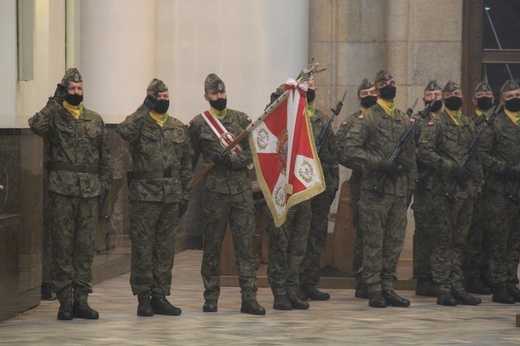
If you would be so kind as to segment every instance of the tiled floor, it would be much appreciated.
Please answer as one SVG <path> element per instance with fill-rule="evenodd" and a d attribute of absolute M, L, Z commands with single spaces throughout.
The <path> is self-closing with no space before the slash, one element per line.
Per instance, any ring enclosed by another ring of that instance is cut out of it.
<path fill-rule="evenodd" d="M 515 327 L 515 315 L 520 312 L 520 305 L 503 305 L 492 303 L 490 296 L 482 296 L 484 302 L 477 307 L 459 306 L 450 308 L 436 305 L 434 298 L 416 297 L 411 290 L 398 292 L 412 301 L 412 307 L 378 309 L 368 308 L 366 300 L 355 299 L 351 289 L 340 289 L 328 290 L 333 298 L 328 302 L 311 302 L 311 308 L 306 311 L 278 311 L 272 309 L 272 296 L 269 288 L 259 288 L 258 300 L 267 310 L 266 316 L 252 316 L 240 313 L 240 298 L 239 289 L 234 287 L 223 287 L 217 313 L 203 313 L 201 309 L 203 302 L 203 290 L 199 272 L 201 256 L 201 251 L 189 250 L 177 254 L 175 261 L 173 289 L 170 301 L 184 310 L 180 317 L 157 316 L 146 318 L 136 316 L 136 299 L 131 295 L 127 274 L 103 282 L 94 286 L 95 291 L 90 298 L 91 305 L 99 311 L 101 318 L 95 321 L 80 320 L 66 321 L 56 321 L 58 301 L 43 301 L 41 305 L 10 320 L 0 323 L 0 345 L 242 345 L 286 345 L 290 344 L 327 345 L 342 345 L 403 344 L 407 345 L 460 344 L 489 345 L 503 344 L 520 345 L 520 328 Z"/>

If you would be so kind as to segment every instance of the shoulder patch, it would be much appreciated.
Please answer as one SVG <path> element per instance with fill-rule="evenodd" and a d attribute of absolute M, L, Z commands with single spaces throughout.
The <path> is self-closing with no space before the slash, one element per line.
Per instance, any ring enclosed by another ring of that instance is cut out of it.
<path fill-rule="evenodd" d="M 252 119 L 248 117 L 247 116 L 247 121 L 250 123 L 252 123 Z"/>
<path fill-rule="evenodd" d="M 364 119 L 364 115 L 359 115 L 357 119 L 359 120 L 363 120 Z"/>
<path fill-rule="evenodd" d="M 341 124 L 341 126 L 346 126 L 347 124 L 346 120 L 345 122 L 344 120 Z"/>
<path fill-rule="evenodd" d="M 433 127 L 434 123 L 435 122 L 432 121 L 428 122 L 427 126 L 431 127 L 432 125 Z"/>
<path fill-rule="evenodd" d="M 410 123 L 413 124 L 416 120 L 417 119 L 411 118 L 410 119 Z"/>

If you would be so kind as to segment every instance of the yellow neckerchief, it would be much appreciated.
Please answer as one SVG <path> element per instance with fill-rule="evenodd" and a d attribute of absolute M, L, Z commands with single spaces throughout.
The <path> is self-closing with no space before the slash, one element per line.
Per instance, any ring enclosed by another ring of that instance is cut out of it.
<path fill-rule="evenodd" d="M 163 127 L 168 118 L 168 113 L 161 114 L 156 112 L 152 110 L 150 110 L 149 114 L 156 122 L 160 127 Z"/>
<path fill-rule="evenodd" d="M 368 108 L 366 108 L 362 106 L 360 107 L 361 113 L 362 114 L 364 114 Z"/>
<path fill-rule="evenodd" d="M 461 109 L 453 111 L 448 109 L 446 109 L 446 111 L 448 114 L 456 124 L 458 126 L 460 126 L 462 121 L 461 119 L 462 115 L 462 114 L 460 110 Z"/>
<path fill-rule="evenodd" d="M 480 118 L 482 115 L 482 114 L 486 114 L 488 112 L 481 109 L 477 108 L 475 110 L 476 116 L 477 114 Z"/>
<path fill-rule="evenodd" d="M 227 113 L 227 108 L 226 108 L 222 111 L 218 111 L 218 110 L 212 107 L 210 107 L 210 113 L 221 121 L 226 117 Z"/>
<path fill-rule="evenodd" d="M 316 114 L 315 108 L 315 104 L 313 103 L 308 103 L 307 106 L 307 112 L 310 119 L 311 119 L 315 118 Z"/>
<path fill-rule="evenodd" d="M 79 117 L 84 111 L 84 107 L 82 103 L 81 103 L 77 106 L 72 105 L 66 101 L 63 101 L 63 106 L 75 119 L 79 119 Z"/>
<path fill-rule="evenodd" d="M 377 102 L 384 110 L 390 117 L 394 117 L 395 113 L 395 103 L 392 101 L 387 101 L 379 97 L 378 96 Z"/>
<path fill-rule="evenodd" d="M 520 126 L 520 112 L 512 112 L 506 109 L 504 109 L 504 112 L 511 120 L 516 126 Z"/>

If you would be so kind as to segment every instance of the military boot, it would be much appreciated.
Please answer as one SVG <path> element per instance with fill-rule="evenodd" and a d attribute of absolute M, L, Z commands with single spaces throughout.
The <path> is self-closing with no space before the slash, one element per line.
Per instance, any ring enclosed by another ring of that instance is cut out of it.
<path fill-rule="evenodd" d="M 181 315 L 182 311 L 181 309 L 177 307 L 172 305 L 164 296 L 153 296 L 151 299 L 150 304 L 154 314 L 167 315 L 172 316 L 176 316 Z"/>
<path fill-rule="evenodd" d="M 438 305 L 447 306 L 454 306 L 458 305 L 458 301 L 453 297 L 450 291 L 440 291 L 437 295 L 437 303 Z"/>
<path fill-rule="evenodd" d="M 302 285 L 304 286 L 300 286 L 301 290 L 312 300 L 319 300 L 321 301 L 330 299 L 330 295 L 317 289 L 317 287 L 313 285 Z"/>
<path fill-rule="evenodd" d="M 367 299 L 369 298 L 368 289 L 367 285 L 366 285 L 363 283 L 361 275 L 357 274 L 359 275 L 356 275 L 356 279 L 355 296 L 356 298 Z"/>
<path fill-rule="evenodd" d="M 82 300 L 78 301 L 75 301 L 73 307 L 73 318 L 94 319 L 99 319 L 99 313 L 95 310 L 91 308 L 86 300 Z"/>
<path fill-rule="evenodd" d="M 293 307 L 286 294 L 281 294 L 279 295 L 275 295 L 274 298 L 273 309 L 280 310 L 292 310 Z"/>
<path fill-rule="evenodd" d="M 241 310 L 241 313 L 246 313 L 254 315 L 265 315 L 266 312 L 264 308 L 259 305 L 256 299 L 257 298 L 253 298 L 242 302 Z"/>
<path fill-rule="evenodd" d="M 506 285 L 499 285 L 494 287 L 494 293 L 493 291 L 492 301 L 497 303 L 508 304 L 515 304 L 515 298 L 510 294 L 508 289 Z"/>
<path fill-rule="evenodd" d="M 300 288 L 302 287 L 298 287 L 297 290 L 296 294 L 297 294 L 299 298 L 303 301 L 307 301 L 309 298 L 309 296 Z"/>
<path fill-rule="evenodd" d="M 407 299 L 400 296 L 393 290 L 385 290 L 385 288 L 382 292 L 382 295 L 387 304 L 387 305 L 391 306 L 400 307 L 406 307 L 410 306 L 410 301 Z"/>
<path fill-rule="evenodd" d="M 419 278 L 416 283 L 416 285 L 415 294 L 419 296 L 436 297 L 437 297 L 436 288 L 435 290 L 435 285 L 432 279 L 424 278 Z"/>
<path fill-rule="evenodd" d="M 459 290 L 452 290 L 452 296 L 462 305 L 477 305 L 481 303 L 481 298 L 472 295 L 461 289 L 457 289 Z"/>
<path fill-rule="evenodd" d="M 308 302 L 304 301 L 303 301 L 296 295 L 289 295 L 288 298 L 293 309 L 309 309 L 310 306 Z"/>
<path fill-rule="evenodd" d="M 57 320 L 73 320 L 73 307 L 72 300 L 73 302 L 72 292 L 72 288 L 69 286 L 57 292 L 57 297 L 60 303 L 60 307 L 57 316 Z"/>
<path fill-rule="evenodd" d="M 138 295 L 138 302 L 137 315 L 140 316 L 146 317 L 151 316 L 153 316 L 154 313 L 151 304 L 149 293 L 148 292 L 146 293 L 142 293 Z"/>
<path fill-rule="evenodd" d="M 206 299 L 204 304 L 203 307 L 203 312 L 217 312 L 218 310 L 218 304 L 217 300 L 211 299 Z"/>
<path fill-rule="evenodd" d="M 507 286 L 508 290 L 510 294 L 515 300 L 516 302 L 520 302 L 520 291 L 517 287 L 515 283 L 508 283 Z"/>
<path fill-rule="evenodd" d="M 479 294 L 492 294 L 493 292 L 492 288 L 484 284 L 484 282 L 479 278 L 475 278 L 471 279 L 466 280 L 466 291 L 470 293 Z"/>
<path fill-rule="evenodd" d="M 387 307 L 387 303 L 385 299 L 384 299 L 381 291 L 377 291 L 375 292 L 370 292 L 369 295 L 369 304 L 367 304 L 371 307 L 380 308 L 385 308 Z"/>

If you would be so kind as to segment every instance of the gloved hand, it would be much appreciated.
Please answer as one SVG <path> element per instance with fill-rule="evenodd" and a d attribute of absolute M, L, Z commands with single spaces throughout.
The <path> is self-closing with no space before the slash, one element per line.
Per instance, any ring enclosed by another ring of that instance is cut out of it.
<path fill-rule="evenodd" d="M 467 169 L 462 167 L 457 163 L 453 162 L 451 166 L 450 171 L 450 172 L 460 183 L 464 183 L 468 182 L 471 178 L 471 172 Z"/>
<path fill-rule="evenodd" d="M 66 87 L 63 85 L 59 83 L 57 86 L 53 96 L 53 100 L 54 98 L 61 106 L 68 92 Z"/>
<path fill-rule="evenodd" d="M 153 109 L 155 106 L 157 102 L 157 98 L 152 94 L 148 94 L 143 102 L 144 106 L 145 106 L 150 109 Z"/>
<path fill-rule="evenodd" d="M 187 210 L 189 202 L 189 200 L 184 199 L 180 202 L 179 209 L 179 218 L 180 218 L 184 215 Z"/>
<path fill-rule="evenodd" d="M 330 154 L 326 153 L 320 153 L 319 155 L 320 161 L 324 163 L 329 165 L 333 165 L 336 161 L 338 159 L 334 156 Z"/>
<path fill-rule="evenodd" d="M 401 155 L 396 159 L 396 163 L 400 165 L 407 170 L 409 170 L 413 167 L 413 163 L 408 157 Z"/>
<path fill-rule="evenodd" d="M 520 178 L 520 164 L 514 166 L 510 166 L 506 169 L 505 173 L 508 177 L 509 179 L 514 180 Z"/>
<path fill-rule="evenodd" d="M 231 159 L 228 153 L 227 152 L 223 152 L 223 153 L 216 154 L 213 158 L 213 162 L 217 165 L 223 166 L 227 168 L 232 168 L 232 164 Z"/>
<path fill-rule="evenodd" d="M 393 179 L 397 178 L 399 174 L 399 168 L 396 164 L 391 161 L 387 159 L 382 159 L 378 164 L 378 168 L 382 171 L 388 176 Z"/>

